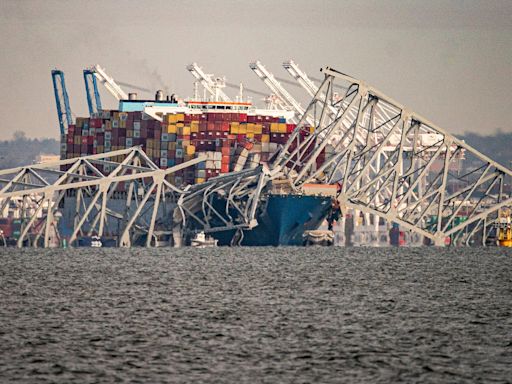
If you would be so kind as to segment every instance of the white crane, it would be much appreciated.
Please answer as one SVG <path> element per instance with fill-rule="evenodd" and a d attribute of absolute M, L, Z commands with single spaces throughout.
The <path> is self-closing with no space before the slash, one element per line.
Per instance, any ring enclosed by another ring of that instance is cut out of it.
<path fill-rule="evenodd" d="M 301 70 L 298 66 L 292 59 L 283 63 L 283 66 L 289 73 L 307 92 L 311 97 L 314 97 L 318 89 L 318 88 L 312 80 L 310 80 L 306 73 Z"/>
<path fill-rule="evenodd" d="M 214 98 L 214 101 L 219 101 L 230 102 L 231 100 L 222 90 L 226 85 L 225 78 L 215 77 L 211 74 L 207 74 L 199 67 L 197 63 L 192 63 L 186 67 L 187 69 L 202 85 Z"/>
<path fill-rule="evenodd" d="M 271 91 L 281 102 L 284 106 L 290 110 L 293 110 L 299 118 L 304 114 L 305 110 L 300 104 L 300 103 L 293 98 L 283 87 L 268 70 L 264 67 L 260 61 L 256 61 L 249 64 L 250 67 L 255 73 L 267 86 Z M 309 124 L 314 125 L 313 119 L 309 116 L 306 116 L 306 119 Z"/>
<path fill-rule="evenodd" d="M 94 73 L 95 76 L 105 87 L 117 100 L 126 100 L 129 98 L 127 93 L 125 93 L 119 85 L 115 82 L 113 78 L 108 75 L 103 68 L 99 67 L 101 66 L 97 64 L 89 70 Z"/>

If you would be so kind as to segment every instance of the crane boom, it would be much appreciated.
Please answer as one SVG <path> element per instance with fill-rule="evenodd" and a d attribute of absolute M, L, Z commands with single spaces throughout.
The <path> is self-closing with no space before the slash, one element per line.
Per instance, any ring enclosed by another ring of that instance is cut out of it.
<path fill-rule="evenodd" d="M 215 101 L 221 101 L 228 102 L 232 100 L 222 91 L 226 84 L 224 80 L 218 77 L 215 77 L 211 74 L 207 74 L 199 67 L 197 63 L 192 63 L 186 67 L 188 71 L 192 74 L 215 99 Z"/>
<path fill-rule="evenodd" d="M 102 68 L 97 64 L 90 69 L 96 77 L 114 97 L 118 100 L 127 100 L 128 96 L 122 89 L 114 80 L 114 79 L 107 74 L 103 68 Z"/>
<path fill-rule="evenodd" d="M 294 111 L 298 117 L 302 116 L 304 114 L 305 110 L 283 87 L 268 70 L 264 67 L 260 61 L 256 61 L 249 64 L 250 67 L 255 73 L 267 86 L 286 107 Z M 309 115 L 306 119 L 310 125 L 315 125 Z"/>
<path fill-rule="evenodd" d="M 66 135 L 69 125 L 73 125 L 73 120 L 71 115 L 71 111 L 70 107 L 68 94 L 66 88 L 64 74 L 61 70 L 51 70 L 53 84 L 57 110 L 61 135 Z"/>
<path fill-rule="evenodd" d="M 317 92 L 318 88 L 313 81 L 309 78 L 305 72 L 304 73 L 292 59 L 283 63 L 283 66 L 289 73 L 307 92 L 311 97 L 314 97 L 316 92 Z"/>
<path fill-rule="evenodd" d="M 89 112 L 91 116 L 95 113 L 102 111 L 101 100 L 98 88 L 95 73 L 92 69 L 84 69 L 83 72 L 84 79 L 86 92 L 87 101 Z"/>

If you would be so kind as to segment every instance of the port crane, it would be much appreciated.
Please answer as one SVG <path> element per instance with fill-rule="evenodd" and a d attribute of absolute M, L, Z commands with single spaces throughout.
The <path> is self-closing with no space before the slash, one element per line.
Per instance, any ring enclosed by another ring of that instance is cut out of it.
<path fill-rule="evenodd" d="M 287 109 L 295 112 L 297 116 L 303 116 L 311 126 L 315 125 L 314 119 L 310 115 L 305 115 L 305 111 L 298 101 L 296 101 L 293 97 L 268 70 L 263 65 L 259 60 L 258 60 L 249 64 L 250 67 L 254 72 L 267 86 L 276 97 L 281 101 L 281 105 Z"/>
<path fill-rule="evenodd" d="M 118 100 L 128 100 L 128 94 L 124 92 L 122 88 L 115 82 L 113 78 L 108 75 L 104 69 L 100 67 L 101 66 L 97 64 L 83 72 L 85 78 L 85 71 L 87 71 L 93 74 L 99 82 L 103 84 L 107 90 L 111 93 L 112 96 Z M 93 88 L 95 92 L 98 90 Z M 98 98 L 95 100 L 97 101 L 100 99 Z M 87 88 L 87 81 L 86 86 Z"/>
<path fill-rule="evenodd" d="M 71 110 L 67 91 L 65 83 L 64 72 L 56 69 L 51 71 L 53 85 L 59 123 L 61 137 L 66 134 L 69 126 L 73 124 L 73 119 L 71 114 Z"/>
<path fill-rule="evenodd" d="M 215 77 L 211 74 L 207 74 L 199 67 L 197 63 L 192 63 L 186 67 L 187 69 L 202 85 L 213 97 L 215 102 L 216 101 L 230 102 L 231 100 L 224 92 L 222 89 L 226 86 L 226 82 L 224 78 Z"/>
<path fill-rule="evenodd" d="M 86 95 L 89 113 L 90 116 L 97 113 L 101 112 L 102 108 L 101 102 L 101 98 L 98 90 L 97 81 L 96 71 L 91 68 L 83 70 L 83 74 L 86 92 Z"/>

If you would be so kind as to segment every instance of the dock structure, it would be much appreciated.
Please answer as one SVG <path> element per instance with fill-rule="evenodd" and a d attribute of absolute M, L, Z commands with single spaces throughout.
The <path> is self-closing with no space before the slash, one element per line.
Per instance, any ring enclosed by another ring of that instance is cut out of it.
<path fill-rule="evenodd" d="M 245 232 L 256 227 L 269 195 L 276 186 L 286 186 L 284 193 L 305 194 L 311 183 L 335 186 L 334 193 L 342 212 L 351 209 L 398 224 L 437 245 L 470 245 L 476 237 L 485 246 L 501 209 L 512 205 L 512 197 L 504 191 L 505 180 L 512 177 L 511 171 L 364 82 L 327 67 L 322 70 L 325 78 L 318 88 L 311 82 L 304 83 L 313 97 L 287 141 L 265 162 L 252 162 L 249 167 L 241 163 L 233 171 L 193 184 L 176 183 L 172 174 L 207 160 L 205 153 L 196 153 L 193 159 L 162 169 L 138 146 L 125 149 L 0 171 L 0 219 L 15 211 L 20 223 L 16 246 L 48 247 L 61 245 L 78 246 L 81 239 L 93 236 L 110 239 L 119 247 L 135 246 L 184 245 L 195 233 L 233 232 L 231 245 L 240 245 Z M 466 162 L 465 172 L 461 172 L 461 161 Z"/>

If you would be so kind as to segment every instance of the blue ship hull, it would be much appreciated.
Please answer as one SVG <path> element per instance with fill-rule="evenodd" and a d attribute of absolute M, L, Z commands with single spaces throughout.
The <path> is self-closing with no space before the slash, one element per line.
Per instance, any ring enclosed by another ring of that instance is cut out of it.
<path fill-rule="evenodd" d="M 243 231 L 243 239 L 240 245 L 247 246 L 300 246 L 304 244 L 303 235 L 305 231 L 317 229 L 329 213 L 331 208 L 331 197 L 316 196 L 296 195 L 269 195 L 266 208 L 258 217 L 258 226 L 250 230 Z M 219 245 L 230 245 L 232 239 L 235 234 L 234 230 L 225 232 L 213 233 L 212 236 L 219 240 Z"/>

